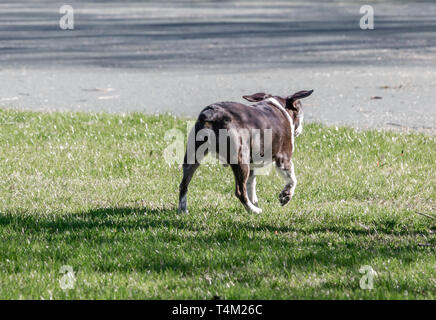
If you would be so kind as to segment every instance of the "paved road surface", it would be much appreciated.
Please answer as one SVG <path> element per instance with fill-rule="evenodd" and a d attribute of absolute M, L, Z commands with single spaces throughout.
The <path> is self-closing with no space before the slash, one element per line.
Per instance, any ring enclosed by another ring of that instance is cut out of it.
<path fill-rule="evenodd" d="M 432 131 L 436 129 L 436 5 L 429 1 L 378 1 L 373 4 L 375 12 L 375 31 L 359 29 L 359 7 L 367 2 L 351 1 L 146 1 L 69 1 L 75 11 L 75 31 L 62 31 L 59 27 L 59 1 L 27 1 L 19 0 L 8 4 L 0 2 L 0 106 L 40 110 L 67 110 L 125 112 L 166 112 L 193 116 L 207 104 L 221 100 L 241 100 L 240 95 L 262 90 L 286 95 L 301 89 L 315 89 L 315 94 L 307 100 L 307 119 L 331 124 L 346 124 L 358 127 L 410 127 Z"/>

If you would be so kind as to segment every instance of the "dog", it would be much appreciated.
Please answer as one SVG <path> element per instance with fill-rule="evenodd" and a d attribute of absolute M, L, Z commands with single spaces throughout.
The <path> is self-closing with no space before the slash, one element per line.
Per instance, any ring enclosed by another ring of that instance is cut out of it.
<path fill-rule="evenodd" d="M 188 137 L 188 144 L 183 163 L 183 176 L 179 189 L 179 199 L 178 212 L 187 212 L 187 198 L 188 186 L 203 157 L 209 152 L 213 153 L 223 161 L 225 165 L 230 165 L 235 177 L 235 194 L 248 212 L 261 213 L 262 209 L 258 207 L 258 199 L 256 193 L 256 177 L 254 169 L 258 166 L 263 166 L 275 161 L 276 169 L 286 182 L 285 186 L 279 195 L 279 200 L 282 206 L 288 203 L 294 195 L 297 182 L 292 159 L 295 143 L 294 139 L 302 133 L 304 113 L 300 99 L 306 98 L 312 94 L 313 90 L 308 91 L 300 91 L 287 97 L 275 96 L 261 92 L 243 96 L 244 99 L 255 104 L 247 105 L 236 102 L 220 102 L 208 106 L 201 111 L 195 124 Z M 270 158 L 265 161 L 256 162 L 253 155 L 257 152 L 261 157 L 268 153 Z M 255 144 L 254 134 L 250 134 L 250 130 L 260 135 L 260 143 Z M 221 136 L 218 141 L 215 136 Z"/>

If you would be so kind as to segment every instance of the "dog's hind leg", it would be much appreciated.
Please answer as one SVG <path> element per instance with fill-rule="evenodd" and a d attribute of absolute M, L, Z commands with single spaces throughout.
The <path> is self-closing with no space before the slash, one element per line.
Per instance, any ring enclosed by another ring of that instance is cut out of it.
<path fill-rule="evenodd" d="M 282 206 L 283 206 L 289 202 L 293 196 L 297 184 L 297 180 L 295 175 L 293 163 L 291 159 L 289 162 L 276 162 L 276 168 L 278 172 L 282 177 L 286 183 L 285 187 L 279 195 L 279 200 Z"/>
<path fill-rule="evenodd" d="M 187 207 L 187 198 L 188 186 L 192 178 L 192 177 L 199 166 L 201 164 L 197 163 L 191 164 L 184 163 L 183 166 L 183 176 L 179 189 L 179 200 L 178 211 L 181 212 L 188 212 Z"/>
<path fill-rule="evenodd" d="M 200 146 L 205 143 L 207 144 L 207 142 L 196 141 L 196 135 L 199 130 L 203 129 L 203 125 L 198 122 L 195 125 L 188 138 L 188 143 L 194 143 L 194 147 L 192 151 L 188 147 L 184 157 L 183 166 L 183 177 L 179 187 L 179 199 L 178 212 L 188 212 L 187 207 L 187 198 L 188 186 L 195 172 L 198 168 L 203 158 L 207 155 L 209 151 L 207 148 L 201 152 L 197 152 Z"/>
<path fill-rule="evenodd" d="M 250 173 L 250 169 L 248 164 L 233 164 L 231 165 L 235 178 L 235 194 L 244 206 L 247 211 L 257 213 L 262 213 L 262 210 L 254 205 L 252 203 L 248 196 L 247 189 L 247 183 Z"/>
<path fill-rule="evenodd" d="M 249 199 L 254 205 L 258 207 L 258 199 L 256 193 L 256 177 L 254 173 L 254 170 L 250 170 L 250 173 L 247 182 L 247 191 Z"/>

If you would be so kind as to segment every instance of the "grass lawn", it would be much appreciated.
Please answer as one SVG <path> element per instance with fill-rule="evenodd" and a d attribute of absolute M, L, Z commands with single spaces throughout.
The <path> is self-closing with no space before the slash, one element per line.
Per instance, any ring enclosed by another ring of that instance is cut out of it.
<path fill-rule="evenodd" d="M 0 298 L 68 299 L 72 298 L 125 299 L 158 299 L 163 298 L 210 299 L 215 296 L 228 299 L 436 299 L 436 221 L 415 213 L 435 214 L 436 204 L 436 137 L 417 133 L 361 131 L 310 124 L 296 141 L 295 165 L 298 183 L 294 199 L 285 207 L 279 206 L 278 195 L 284 184 L 276 172 L 258 178 L 257 187 L 263 214 L 247 214 L 234 195 L 234 180 L 230 169 L 215 165 L 202 165 L 193 178 L 188 196 L 189 214 L 177 214 L 176 209 L 181 170 L 178 165 L 169 166 L 163 159 L 165 131 L 172 128 L 185 129 L 185 120 L 170 116 L 120 115 L 73 113 L 36 113 L 0 109 Z M 361 290 L 359 268 L 367 264 L 377 272 L 372 290 Z M 60 285 L 62 265 L 71 265 L 75 273 L 74 289 L 63 290 Z"/>

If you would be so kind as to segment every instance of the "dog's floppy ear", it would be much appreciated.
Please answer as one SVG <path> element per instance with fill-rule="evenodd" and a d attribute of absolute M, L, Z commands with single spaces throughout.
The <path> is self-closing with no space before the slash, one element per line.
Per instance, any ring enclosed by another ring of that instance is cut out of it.
<path fill-rule="evenodd" d="M 257 93 L 250 95 L 244 95 L 243 98 L 251 102 L 258 102 L 266 99 L 272 96 L 271 95 L 271 94 L 262 93 L 260 92 L 261 93 Z"/>
<path fill-rule="evenodd" d="M 310 96 L 313 92 L 313 90 L 309 90 L 309 91 L 304 90 L 293 94 L 293 95 L 287 97 L 286 100 L 286 108 L 288 109 L 297 110 L 297 108 L 295 106 L 296 102 L 301 99 Z"/>

